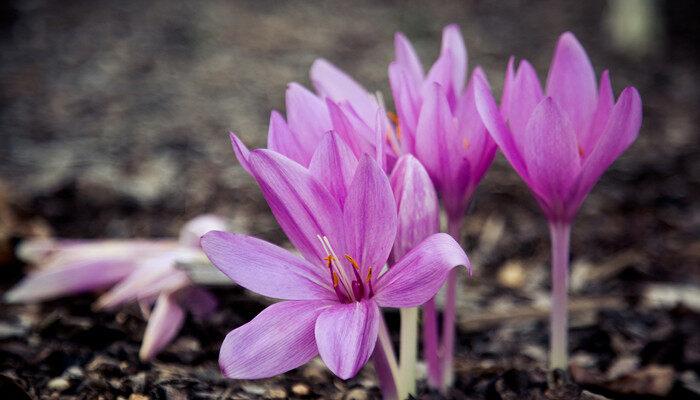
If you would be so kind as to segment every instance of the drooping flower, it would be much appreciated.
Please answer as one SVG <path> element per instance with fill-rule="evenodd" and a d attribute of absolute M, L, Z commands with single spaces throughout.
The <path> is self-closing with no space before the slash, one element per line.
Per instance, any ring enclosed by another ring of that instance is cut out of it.
<path fill-rule="evenodd" d="M 513 57 L 508 64 L 500 112 L 485 81 L 477 78 L 476 91 L 476 104 L 484 123 L 506 158 L 530 188 L 549 220 L 566 223 L 570 223 L 587 195 L 602 174 L 623 151 L 636 139 L 641 123 L 641 100 L 636 88 L 626 87 L 615 102 L 608 71 L 603 72 L 597 89 L 594 70 L 585 51 L 573 34 L 567 32 L 560 37 L 547 79 L 546 90 L 543 91 L 534 69 L 527 61 L 523 60 L 515 72 Z"/>
<path fill-rule="evenodd" d="M 469 265 L 466 255 L 453 239 L 443 233 L 430 236 L 390 266 L 386 266 L 397 231 L 397 211 L 389 180 L 376 161 L 365 154 L 359 161 L 334 134 L 328 133 L 320 143 L 326 150 L 335 146 L 339 151 L 315 151 L 309 169 L 278 153 L 266 149 L 250 151 L 243 160 L 257 181 L 277 221 L 302 257 L 260 239 L 221 231 L 210 232 L 202 238 L 202 248 L 214 265 L 241 286 L 263 295 L 283 300 L 267 308 L 250 322 L 230 332 L 225 339 L 220 352 L 220 365 L 224 376 L 241 379 L 252 379 L 272 376 L 300 366 L 319 354 L 326 364 L 337 376 L 346 379 L 355 375 L 372 354 L 377 338 L 381 307 L 410 307 L 422 304 L 436 293 L 450 270 L 459 265 Z M 325 167 L 324 174 L 310 172 Z"/>
<path fill-rule="evenodd" d="M 185 313 L 190 312 L 196 317 L 202 318 L 212 312 L 217 303 L 212 294 L 201 288 L 194 286 L 186 273 L 175 268 L 175 263 L 201 260 L 204 256 L 199 248 L 199 237 L 209 230 L 225 228 L 226 224 L 223 219 L 212 215 L 203 215 L 188 222 L 181 230 L 179 240 L 74 240 L 36 239 L 25 242 L 18 251 L 19 256 L 27 262 L 34 265 L 36 269 L 3 296 L 6 302 L 19 303 L 44 301 L 71 295 L 108 289 L 95 303 L 95 309 L 112 309 L 131 301 L 138 301 L 148 321 L 139 355 L 142 360 L 149 360 L 173 340 L 184 321 Z"/>

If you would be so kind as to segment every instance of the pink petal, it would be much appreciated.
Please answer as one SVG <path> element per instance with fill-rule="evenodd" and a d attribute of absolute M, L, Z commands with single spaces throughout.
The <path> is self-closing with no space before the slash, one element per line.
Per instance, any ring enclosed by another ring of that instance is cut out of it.
<path fill-rule="evenodd" d="M 417 159 L 408 154 L 400 157 L 392 172 L 390 179 L 397 205 L 398 213 L 398 225 L 395 243 L 392 252 L 394 259 L 397 260 L 428 236 L 439 232 L 439 205 L 437 195 L 427 172 Z"/>
<path fill-rule="evenodd" d="M 244 235 L 218 231 L 211 231 L 202 238 L 201 245 L 207 256 L 213 264 L 236 283 L 250 290 L 268 297 L 289 300 L 307 300 L 323 298 L 335 298 L 330 287 L 326 282 L 331 278 L 321 274 L 325 272 L 322 264 L 314 265 L 282 248 L 262 240 Z"/>
<path fill-rule="evenodd" d="M 214 230 L 226 230 L 228 226 L 228 221 L 223 217 L 211 214 L 203 214 L 187 222 L 180 230 L 179 241 L 183 246 L 199 248 L 200 240 L 203 235 L 209 231 Z"/>
<path fill-rule="evenodd" d="M 344 247 L 344 228 L 342 224 L 342 212 L 338 203 L 323 185 L 310 174 L 308 170 L 297 163 L 277 153 L 267 150 L 255 150 L 251 155 L 251 165 L 262 192 L 278 222 L 290 240 L 306 259 L 320 268 L 325 264 L 323 260 L 326 254 L 318 240 L 317 235 L 328 236 L 336 251 L 342 252 Z"/>
<path fill-rule="evenodd" d="M 546 93 L 555 100 L 563 112 L 571 120 L 573 130 L 578 133 L 588 129 L 597 104 L 596 83 L 595 73 L 590 61 L 584 49 L 572 33 L 566 32 L 560 36 L 547 79 Z"/>
<path fill-rule="evenodd" d="M 230 138 L 232 143 L 232 147 L 235 155 L 239 163 L 244 169 L 247 172 L 252 175 L 252 172 L 249 163 L 249 158 L 250 152 L 243 142 L 239 139 L 235 133 L 229 132 Z"/>
<path fill-rule="evenodd" d="M 424 75 L 423 67 L 410 41 L 401 33 L 397 32 L 394 38 L 396 64 L 406 71 L 408 82 L 412 87 L 414 91 L 421 85 Z"/>
<path fill-rule="evenodd" d="M 458 94 L 454 89 L 455 86 L 452 81 L 453 75 L 454 56 L 452 52 L 444 52 L 440 56 L 432 66 L 429 71 L 421 89 L 421 96 L 424 98 L 429 96 L 430 91 L 432 91 L 435 84 L 437 84 L 442 87 L 445 93 L 451 110 L 455 107 L 458 98 Z"/>
<path fill-rule="evenodd" d="M 286 96 L 286 103 L 287 123 L 289 128 L 293 133 L 302 153 L 306 156 L 305 160 L 309 160 L 315 149 L 325 133 L 332 129 L 331 120 L 323 100 L 302 86 L 296 83 L 292 83 L 288 85 Z M 308 166 L 308 161 L 303 164 Z"/>
<path fill-rule="evenodd" d="M 372 129 L 362 121 L 347 103 L 341 106 L 332 100 L 327 98 L 326 102 L 331 118 L 334 130 L 350 148 L 357 159 L 364 154 L 374 154 L 376 151 L 374 147 L 374 140 Z"/>
<path fill-rule="evenodd" d="M 547 97 L 535 108 L 525 130 L 525 137 L 523 138 L 524 154 L 528 167 L 528 173 L 532 180 L 530 188 L 554 207 L 561 207 L 566 198 L 571 187 L 581 169 L 580 157 L 578 152 L 576 136 L 568 120 L 551 97 Z"/>
<path fill-rule="evenodd" d="M 188 286 L 178 291 L 174 292 L 177 302 L 197 319 L 202 319 L 207 317 L 213 313 L 217 306 L 218 302 L 215 296 L 207 290 L 196 286 Z"/>
<path fill-rule="evenodd" d="M 588 157 L 599 139 L 603 133 L 611 112 L 615 104 L 615 101 L 610 80 L 608 71 L 606 70 L 601 74 L 597 106 L 589 129 L 579 133 L 579 143 L 580 149 L 584 158 Z"/>
<path fill-rule="evenodd" d="M 389 67 L 389 77 L 396 110 L 399 121 L 399 125 L 397 135 L 401 143 L 403 151 L 411 153 L 414 152 L 415 132 L 418 122 L 420 112 L 421 102 L 419 91 L 415 86 L 410 83 L 410 78 L 405 70 L 398 64 L 394 62 Z"/>
<path fill-rule="evenodd" d="M 271 377 L 288 371 L 306 363 L 318 354 L 314 332 L 316 321 L 319 315 L 333 303 L 314 301 L 284 301 L 270 306 L 264 310 L 250 322 L 230 332 L 226 337 L 220 350 L 219 363 L 223 376 L 234 379 L 257 379 Z"/>
<path fill-rule="evenodd" d="M 413 307 L 423 304 L 436 294 L 453 268 L 462 265 L 471 268 L 468 258 L 460 246 L 450 235 L 443 233 L 438 233 L 430 236 L 416 246 L 400 259 L 385 273 L 379 278 L 375 287 L 375 295 L 373 299 L 382 307 Z"/>
<path fill-rule="evenodd" d="M 150 315 L 139 353 L 139 358 L 143 361 L 149 361 L 169 344 L 176 336 L 183 324 L 185 315 L 184 311 L 177 303 L 171 294 L 161 294 L 158 298 L 152 313 Z"/>
<path fill-rule="evenodd" d="M 374 121 L 377 111 L 379 107 L 375 99 L 360 85 L 345 73 L 326 60 L 322 59 L 317 59 L 313 64 L 310 72 L 311 80 L 318 93 L 322 96 L 330 98 L 336 102 L 348 101 L 365 123 L 370 124 Z"/>
<path fill-rule="evenodd" d="M 336 199 L 341 206 L 345 203 L 345 201 L 351 181 L 355 173 L 358 162 L 351 150 L 338 135 L 333 132 L 327 132 L 322 141 L 317 148 L 310 163 L 309 168 L 310 173 L 317 179 L 326 186 L 328 190 Z"/>
<path fill-rule="evenodd" d="M 505 115 L 508 120 L 516 142 L 525 135 L 525 128 L 534 109 L 544 97 L 541 86 L 534 68 L 524 59 L 520 64 L 514 80 L 510 88 L 509 99 L 510 103 L 507 108 L 510 112 Z M 522 143 L 519 143 L 519 147 L 522 148 Z"/>
<path fill-rule="evenodd" d="M 337 303 L 320 314 L 316 322 L 315 335 L 319 353 L 324 362 L 333 373 L 343 379 L 352 378 L 367 362 L 375 347 L 379 327 L 380 313 L 379 309 L 373 300 L 343 304 Z"/>
<path fill-rule="evenodd" d="M 369 267 L 379 270 L 383 267 L 387 260 L 396 236 L 397 222 L 396 205 L 388 178 L 375 161 L 365 154 L 360 161 L 350 187 L 343 215 L 343 221 L 346 231 L 346 247 L 349 254 L 359 263 L 362 277 L 366 276 Z"/>
<path fill-rule="evenodd" d="M 504 79 L 502 95 L 501 100 L 501 111 L 503 115 L 509 115 L 509 107 L 511 103 L 511 94 L 513 86 L 515 83 L 515 72 L 514 67 L 515 59 L 512 55 L 508 61 L 506 70 L 506 74 Z M 483 79 L 486 81 L 486 78 Z"/>
<path fill-rule="evenodd" d="M 451 73 L 451 80 L 452 89 L 459 97 L 464 89 L 465 80 L 467 69 L 467 56 L 466 47 L 459 28 L 457 24 L 452 24 L 445 27 L 443 31 L 441 50 L 441 54 L 450 52 L 452 56 Z"/>
<path fill-rule="evenodd" d="M 636 89 L 628 86 L 623 92 L 611 112 L 604 131 L 601 135 L 595 147 L 585 161 L 581 173 L 581 179 L 577 192 L 577 201 L 579 205 L 585 196 L 591 189 L 603 173 L 637 138 L 642 119 L 642 105 L 640 96 Z"/>
<path fill-rule="evenodd" d="M 270 118 L 268 133 L 268 141 L 267 145 L 268 149 L 272 150 L 284 155 L 293 160 L 305 166 L 308 166 L 312 153 L 308 152 L 308 149 L 303 145 L 299 134 L 291 131 L 283 117 L 277 111 L 272 111 Z"/>

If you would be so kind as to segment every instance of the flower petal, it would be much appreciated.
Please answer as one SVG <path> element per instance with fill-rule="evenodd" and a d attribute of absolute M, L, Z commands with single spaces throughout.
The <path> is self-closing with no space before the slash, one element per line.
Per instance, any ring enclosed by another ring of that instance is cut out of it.
<path fill-rule="evenodd" d="M 559 106 L 564 114 L 568 116 L 575 132 L 583 132 L 589 128 L 590 122 L 596 107 L 597 100 L 595 72 L 585 51 L 574 35 L 569 31 L 560 36 L 548 75 L 546 91 L 547 95 L 553 98 Z"/>
<path fill-rule="evenodd" d="M 628 87 L 623 91 L 611 112 L 604 131 L 599 138 L 595 147 L 585 161 L 581 173 L 581 179 L 577 192 L 577 203 L 580 204 L 585 196 L 591 189 L 603 173 L 637 138 L 642 120 L 642 105 L 640 95 L 634 87 Z"/>
<path fill-rule="evenodd" d="M 219 358 L 219 365 L 224 376 L 235 379 L 257 379 L 269 377 L 289 371 L 306 363 L 318 354 L 314 332 L 317 316 L 334 303 L 313 301 L 285 301 L 269 306 L 250 322 L 230 332 L 226 337 L 221 347 Z"/>
<path fill-rule="evenodd" d="M 407 154 L 399 158 L 390 177 L 391 184 L 397 204 L 398 214 L 398 225 L 395 243 L 392 251 L 393 257 L 396 261 L 427 237 L 439 231 L 439 205 L 437 195 L 427 172 L 417 159 L 411 155 Z"/>
<path fill-rule="evenodd" d="M 579 147 L 584 159 L 590 155 L 598 140 L 604 132 L 608 120 L 615 104 L 615 101 L 609 76 L 609 72 L 606 69 L 601 76 L 599 88 L 598 101 L 595 112 L 593 116 L 591 124 L 588 130 L 579 133 Z"/>
<path fill-rule="evenodd" d="M 343 216 L 343 224 L 346 229 L 346 248 L 349 254 L 359 263 L 361 270 L 361 276 L 365 277 L 369 267 L 373 267 L 377 270 L 382 268 L 387 260 L 396 236 L 397 222 L 396 205 L 388 178 L 375 161 L 366 154 L 361 160 L 356 170 L 345 205 Z"/>
<path fill-rule="evenodd" d="M 202 248 L 213 264 L 236 283 L 250 290 L 265 296 L 288 300 L 307 300 L 323 298 L 334 298 L 332 290 L 325 282 L 330 279 L 320 273 L 325 272 L 322 264 L 314 265 L 282 248 L 257 238 L 227 232 L 211 231 L 203 236 L 201 243 Z"/>
<path fill-rule="evenodd" d="M 189 286 L 175 292 L 176 299 L 181 306 L 192 314 L 195 318 L 202 319 L 207 317 L 216 309 L 218 302 L 215 296 L 207 290 L 200 287 L 193 286 Z"/>
<path fill-rule="evenodd" d="M 228 221 L 223 217 L 211 214 L 204 214 L 194 218 L 183 225 L 180 231 L 179 241 L 183 246 L 199 248 L 201 237 L 210 230 L 226 230 L 228 226 Z"/>
<path fill-rule="evenodd" d="M 298 133 L 292 131 L 287 124 L 283 117 L 277 111 L 272 111 L 270 118 L 268 133 L 268 141 L 267 145 L 268 149 L 272 150 L 284 155 L 293 160 L 305 166 L 309 164 L 312 153 L 309 153 L 305 146 L 303 146 Z"/>
<path fill-rule="evenodd" d="M 327 132 L 322 141 L 317 148 L 309 166 L 309 170 L 313 176 L 326 186 L 328 190 L 336 199 L 342 208 L 344 203 L 353 177 L 358 163 L 352 151 L 336 133 L 332 132 Z"/>
<path fill-rule="evenodd" d="M 316 59 L 313 64 L 310 72 L 311 80 L 318 93 L 322 96 L 330 98 L 336 102 L 347 101 L 354 109 L 366 124 L 370 125 L 374 122 L 379 106 L 377 102 L 369 92 L 345 73 L 329 62 L 324 59 Z"/>
<path fill-rule="evenodd" d="M 249 156 L 250 152 L 243 142 L 239 139 L 235 133 L 231 132 L 229 134 L 232 145 L 233 150 L 236 157 L 238 161 L 245 171 L 252 175 L 249 163 Z"/>
<path fill-rule="evenodd" d="M 143 361 L 149 361 L 169 344 L 176 336 L 183 324 L 185 315 L 184 311 L 179 305 L 172 295 L 168 293 L 164 293 L 159 296 L 155 304 L 153 311 L 148 320 L 141 347 L 139 351 L 139 358 Z"/>
<path fill-rule="evenodd" d="M 303 165 L 307 166 L 316 147 L 326 132 L 332 129 L 331 121 L 324 103 L 320 98 L 310 91 L 297 83 L 292 83 L 288 85 L 286 96 L 286 103 L 287 123 L 289 128 L 293 133 L 300 148 L 301 152 L 305 156 Z"/>
<path fill-rule="evenodd" d="M 457 96 L 461 95 L 464 88 L 467 69 L 467 53 L 465 44 L 458 25 L 454 24 L 450 24 L 443 29 L 441 49 L 441 54 L 450 52 L 452 56 L 451 71 L 451 80 L 452 89 Z"/>
<path fill-rule="evenodd" d="M 423 67 L 412 45 L 402 32 L 397 32 L 394 37 L 395 55 L 397 65 L 404 69 L 409 80 L 408 82 L 414 90 L 418 89 L 423 81 L 424 75 Z"/>
<path fill-rule="evenodd" d="M 267 150 L 255 150 L 251 155 L 251 163 L 257 181 L 275 217 L 289 239 L 308 261 L 315 265 L 324 265 L 323 258 L 327 255 L 318 240 L 317 235 L 327 236 L 337 252 L 344 250 L 344 228 L 342 224 L 342 212 L 338 203 L 322 184 L 311 175 L 308 170 L 297 163 L 277 153 Z"/>
<path fill-rule="evenodd" d="M 395 263 L 387 272 L 380 276 L 375 287 L 375 295 L 373 299 L 382 307 L 413 307 L 423 304 L 436 294 L 453 268 L 462 265 L 471 268 L 470 263 L 465 253 L 459 245 L 450 235 L 443 233 L 438 233 L 430 236 L 416 246 Z"/>
<path fill-rule="evenodd" d="M 334 374 L 343 379 L 348 379 L 356 375 L 359 370 L 366 364 L 375 347 L 379 327 L 380 313 L 379 309 L 373 300 L 343 304 L 337 303 L 320 314 L 316 322 L 315 331 L 316 342 L 322 359 L 328 367 Z"/>
<path fill-rule="evenodd" d="M 508 111 L 509 110 L 508 114 L 504 114 L 508 121 L 516 142 L 524 137 L 525 133 L 525 128 L 534 109 L 544 97 L 540 83 L 534 68 L 524 59 L 520 64 L 513 82 L 510 87 Z M 522 148 L 522 143 L 519 143 L 519 147 Z"/>
<path fill-rule="evenodd" d="M 411 84 L 408 74 L 403 67 L 395 62 L 389 65 L 389 78 L 397 114 L 398 118 L 397 136 L 401 143 L 402 148 L 404 152 L 413 153 L 415 146 L 415 133 L 422 103 L 419 91 L 416 86 Z"/>
<path fill-rule="evenodd" d="M 525 130 L 525 136 L 523 140 L 524 154 L 528 167 L 528 172 L 532 180 L 531 189 L 559 211 L 568 196 L 568 192 L 576 179 L 581 169 L 581 162 L 577 147 L 576 137 L 568 119 L 562 112 L 551 97 L 547 97 L 535 108 Z"/>
<path fill-rule="evenodd" d="M 327 97 L 326 102 L 333 125 L 334 130 L 351 149 L 356 159 L 360 158 L 363 154 L 375 154 L 376 152 L 374 143 L 375 141 L 373 130 L 359 118 L 350 105 L 346 101 L 342 106 Z"/>

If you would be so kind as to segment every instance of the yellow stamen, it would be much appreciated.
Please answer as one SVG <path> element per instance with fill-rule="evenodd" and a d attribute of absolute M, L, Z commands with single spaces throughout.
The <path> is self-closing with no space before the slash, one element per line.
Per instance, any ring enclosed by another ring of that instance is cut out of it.
<path fill-rule="evenodd" d="M 345 253 L 345 258 L 350 262 L 353 267 L 354 268 L 359 271 L 360 269 L 358 264 L 350 255 L 346 254 Z"/>
<path fill-rule="evenodd" d="M 581 157 L 583 157 L 585 153 L 583 147 L 580 145 L 578 145 L 578 152 Z"/>
<path fill-rule="evenodd" d="M 387 111 L 387 116 L 390 120 L 392 122 L 396 125 L 398 125 L 398 118 L 397 114 L 391 111 Z"/>
<path fill-rule="evenodd" d="M 372 267 L 370 266 L 368 270 L 367 279 L 366 277 L 366 282 L 369 283 L 371 281 L 372 277 Z"/>
<path fill-rule="evenodd" d="M 465 150 L 470 148 L 470 143 L 468 139 L 463 137 L 462 144 Z"/>
<path fill-rule="evenodd" d="M 339 283 L 339 279 L 337 274 L 334 271 L 332 274 L 333 287 L 335 288 L 337 287 Z"/>

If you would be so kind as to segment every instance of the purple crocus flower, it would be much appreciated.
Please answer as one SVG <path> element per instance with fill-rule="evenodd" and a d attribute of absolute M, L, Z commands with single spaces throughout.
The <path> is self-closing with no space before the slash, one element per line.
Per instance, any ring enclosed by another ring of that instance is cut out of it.
<path fill-rule="evenodd" d="M 220 365 L 224 375 L 231 378 L 250 379 L 269 377 L 300 366 L 319 354 L 331 371 L 343 379 L 353 377 L 373 353 L 381 320 L 380 307 L 412 307 L 422 304 L 436 293 L 450 270 L 459 265 L 469 265 L 466 255 L 453 239 L 443 233 L 430 236 L 390 266 L 386 266 L 397 232 L 397 211 L 389 180 L 376 161 L 365 155 L 353 166 L 353 153 L 344 151 L 317 152 L 320 164 L 325 166 L 325 181 L 298 163 L 274 151 L 259 149 L 251 152 L 242 160 L 256 179 L 277 221 L 302 256 L 253 237 L 218 231 L 207 233 L 202 239 L 202 248 L 215 266 L 243 287 L 263 295 L 284 300 L 267 308 L 250 322 L 230 332 L 225 339 L 220 352 Z M 329 133 L 320 145 L 329 146 L 338 142 Z M 337 190 L 329 190 L 330 185 L 337 185 Z"/>
<path fill-rule="evenodd" d="M 113 309 L 128 302 L 138 301 L 148 321 L 139 355 L 142 360 L 149 360 L 173 340 L 183 323 L 186 311 L 201 319 L 213 311 L 217 300 L 207 291 L 193 285 L 186 273 L 175 268 L 175 263 L 198 260 L 204 258 L 199 246 L 199 237 L 208 230 L 226 228 L 225 220 L 212 215 L 203 215 L 187 223 L 181 230 L 179 240 L 69 240 L 37 239 L 26 242 L 19 248 L 19 256 L 38 268 L 5 294 L 4 301 L 14 303 L 44 301 L 81 293 L 110 289 L 100 296 L 95 304 L 96 309 Z"/>
<path fill-rule="evenodd" d="M 515 72 L 512 57 L 508 64 L 500 110 L 497 106 L 485 81 L 479 77 L 476 81 L 476 105 L 485 125 L 505 156 L 533 193 L 549 222 L 552 242 L 552 327 L 550 364 L 552 368 L 567 368 L 567 343 L 566 311 L 568 275 L 569 241 L 571 224 L 584 199 L 603 173 L 625 149 L 631 145 L 637 137 L 642 117 L 641 99 L 635 87 L 626 87 L 615 102 L 608 71 L 603 72 L 597 89 L 594 70 L 586 53 L 573 34 L 567 32 L 560 37 L 543 92 L 533 67 L 526 61 L 522 61 Z"/>

